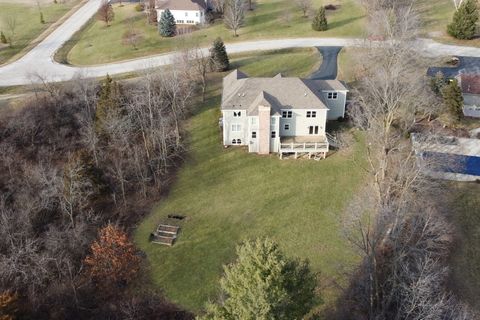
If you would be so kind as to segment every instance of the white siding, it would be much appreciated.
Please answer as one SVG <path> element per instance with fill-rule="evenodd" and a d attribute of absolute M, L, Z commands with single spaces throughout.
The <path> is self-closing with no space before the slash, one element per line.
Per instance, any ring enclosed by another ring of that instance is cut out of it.
<path fill-rule="evenodd" d="M 223 121 L 224 145 L 234 145 L 232 142 L 233 139 L 241 139 L 241 145 L 248 145 L 250 140 L 249 139 L 248 117 L 246 115 L 246 110 L 226 110 L 222 112 L 223 114 Z M 242 129 L 239 131 L 232 131 L 233 127 L 239 125 Z M 234 117 L 234 112 L 239 112 L 242 114 L 238 117 Z"/>
<path fill-rule="evenodd" d="M 327 120 L 336 120 L 341 117 L 345 117 L 345 107 L 347 95 L 347 91 L 323 91 L 323 96 L 327 106 L 329 109 L 327 117 L 328 117 Z M 337 94 L 337 98 L 335 99 L 329 99 L 328 97 L 328 93 L 330 92 L 336 92 Z"/>
<path fill-rule="evenodd" d="M 319 130 L 317 135 L 325 135 L 325 129 L 327 113 L 327 109 L 290 109 L 287 111 L 292 111 L 292 118 L 280 118 L 280 132 L 281 136 L 306 136 L 310 135 L 309 130 L 309 126 L 318 126 Z M 316 116 L 307 118 L 307 113 L 308 111 L 312 112 L 313 110 L 316 114 Z M 289 124 L 289 130 L 285 130 L 285 124 Z"/>
<path fill-rule="evenodd" d="M 203 24 L 205 21 L 205 11 L 203 10 L 170 10 L 175 19 L 177 24 Z M 164 10 L 157 10 L 157 17 L 158 21 L 160 21 L 161 15 Z"/>

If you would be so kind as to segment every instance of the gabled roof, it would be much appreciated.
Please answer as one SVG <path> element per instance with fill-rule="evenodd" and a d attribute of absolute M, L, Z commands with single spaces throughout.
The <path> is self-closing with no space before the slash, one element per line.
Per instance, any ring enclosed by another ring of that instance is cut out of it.
<path fill-rule="evenodd" d="M 336 91 L 349 91 L 339 80 L 309 80 L 292 77 L 285 77 L 279 74 L 272 78 L 250 78 L 239 70 L 235 70 L 223 79 L 222 110 L 228 110 L 241 109 L 248 110 L 248 114 L 253 115 L 257 113 L 256 109 L 260 103 L 268 104 L 272 109 L 272 114 L 277 112 L 280 113 L 281 109 L 328 109 L 323 100 L 323 91 L 335 90 Z"/>
<path fill-rule="evenodd" d="M 473 74 L 463 74 L 459 75 L 460 80 L 460 84 L 462 91 L 462 93 L 473 94 L 480 94 L 480 74 L 475 74 L 471 73 Z"/>
<path fill-rule="evenodd" d="M 156 8 L 162 10 L 168 9 L 171 10 L 206 10 L 207 8 L 206 0 L 156 0 Z"/>

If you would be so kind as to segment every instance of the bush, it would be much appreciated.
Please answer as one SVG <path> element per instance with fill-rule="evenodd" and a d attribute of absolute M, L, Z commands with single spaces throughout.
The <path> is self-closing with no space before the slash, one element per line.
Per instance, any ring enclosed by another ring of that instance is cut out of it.
<path fill-rule="evenodd" d="M 138 12 L 143 12 L 145 8 L 143 3 L 140 3 L 135 6 L 135 10 Z"/>
<path fill-rule="evenodd" d="M 214 41 L 213 46 L 210 50 L 211 60 L 211 66 L 213 71 L 220 72 L 227 71 L 229 68 L 229 61 L 228 54 L 227 54 L 225 46 L 221 38 L 218 38 Z"/>
<path fill-rule="evenodd" d="M 158 28 L 159 32 L 162 37 L 173 37 L 176 33 L 176 24 L 174 16 L 172 14 L 169 9 L 166 9 L 166 10 L 162 12 L 159 23 L 158 24 Z"/>
<path fill-rule="evenodd" d="M 326 10 L 336 10 L 337 8 L 338 7 L 332 4 L 329 4 L 324 6 Z"/>
<path fill-rule="evenodd" d="M 328 28 L 328 23 L 326 18 L 325 9 L 324 7 L 320 7 L 315 16 L 312 23 L 312 29 L 316 31 L 326 31 Z"/>
<path fill-rule="evenodd" d="M 452 36 L 458 39 L 471 39 L 475 36 L 476 32 L 476 24 L 479 18 L 477 4 L 477 0 L 465 0 L 459 8 L 455 13 L 453 19 L 452 23 L 447 26 L 447 32 Z"/>
<path fill-rule="evenodd" d="M 6 37 L 4 33 L 2 32 L 4 31 L 0 31 L 0 42 L 3 44 L 7 44 L 7 42 L 8 42 Z"/>

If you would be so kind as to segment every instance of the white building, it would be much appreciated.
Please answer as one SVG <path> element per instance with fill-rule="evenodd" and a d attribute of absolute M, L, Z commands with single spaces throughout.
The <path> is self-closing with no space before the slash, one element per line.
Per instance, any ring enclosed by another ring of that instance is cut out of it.
<path fill-rule="evenodd" d="M 325 157 L 330 147 L 325 133 L 327 120 L 336 120 L 345 116 L 347 89 L 339 80 L 314 80 L 286 77 L 279 74 L 273 78 L 250 78 L 242 72 L 235 70 L 223 79 L 222 109 L 223 141 L 224 146 L 237 145 L 248 146 L 248 151 L 262 154 L 277 153 L 281 155 L 291 153 L 296 155 L 300 153 Z"/>
<path fill-rule="evenodd" d="M 157 0 L 156 3 L 157 19 L 159 22 L 162 12 L 169 8 L 175 19 L 177 24 L 187 24 L 192 25 L 205 23 L 205 16 L 207 9 L 207 0 Z"/>

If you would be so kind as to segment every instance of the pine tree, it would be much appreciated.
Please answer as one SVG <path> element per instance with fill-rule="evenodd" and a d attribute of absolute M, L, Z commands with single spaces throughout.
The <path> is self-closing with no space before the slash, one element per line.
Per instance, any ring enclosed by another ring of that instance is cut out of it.
<path fill-rule="evenodd" d="M 211 49 L 210 48 L 211 62 L 212 70 L 217 72 L 221 72 L 226 71 L 229 69 L 229 60 L 224 43 L 220 37 L 218 37 L 213 43 L 213 45 Z"/>
<path fill-rule="evenodd" d="M 174 16 L 172 14 L 169 9 L 166 9 L 166 10 L 162 12 L 159 23 L 158 24 L 158 29 L 161 36 L 166 37 L 173 37 L 176 33 L 176 24 Z"/>
<path fill-rule="evenodd" d="M 2 32 L 4 31 L 0 31 L 0 42 L 3 44 L 7 44 L 8 42 L 8 41 L 4 33 Z"/>
<path fill-rule="evenodd" d="M 104 122 L 108 114 L 112 112 L 117 112 L 120 108 L 121 87 L 108 75 L 103 83 L 100 91 L 95 113 L 95 127 L 98 135 L 102 135 L 103 133 Z"/>
<path fill-rule="evenodd" d="M 207 305 L 207 315 L 202 319 L 206 320 L 221 319 L 274 319 L 281 320 L 302 319 L 311 309 L 315 302 L 316 277 L 310 270 L 307 262 L 302 262 L 286 258 L 276 243 L 268 239 L 258 239 L 254 241 L 248 241 L 237 247 L 237 260 L 232 264 L 224 267 L 224 275 L 220 281 L 223 299 L 221 303 Z"/>
<path fill-rule="evenodd" d="M 463 112 L 463 98 L 461 89 L 459 86 L 458 81 L 455 79 L 449 83 L 445 85 L 441 91 L 443 99 L 445 104 L 451 111 L 457 119 L 461 119 Z"/>
<path fill-rule="evenodd" d="M 312 29 L 316 31 L 326 31 L 328 28 L 328 23 L 326 17 L 326 12 L 324 6 L 320 7 L 315 16 L 312 23 Z"/>
<path fill-rule="evenodd" d="M 452 23 L 447 26 L 447 32 L 452 36 L 458 39 L 471 39 L 475 36 L 476 32 L 476 24 L 479 18 L 479 16 L 477 4 L 477 0 L 465 0 L 455 13 L 453 19 Z"/>

